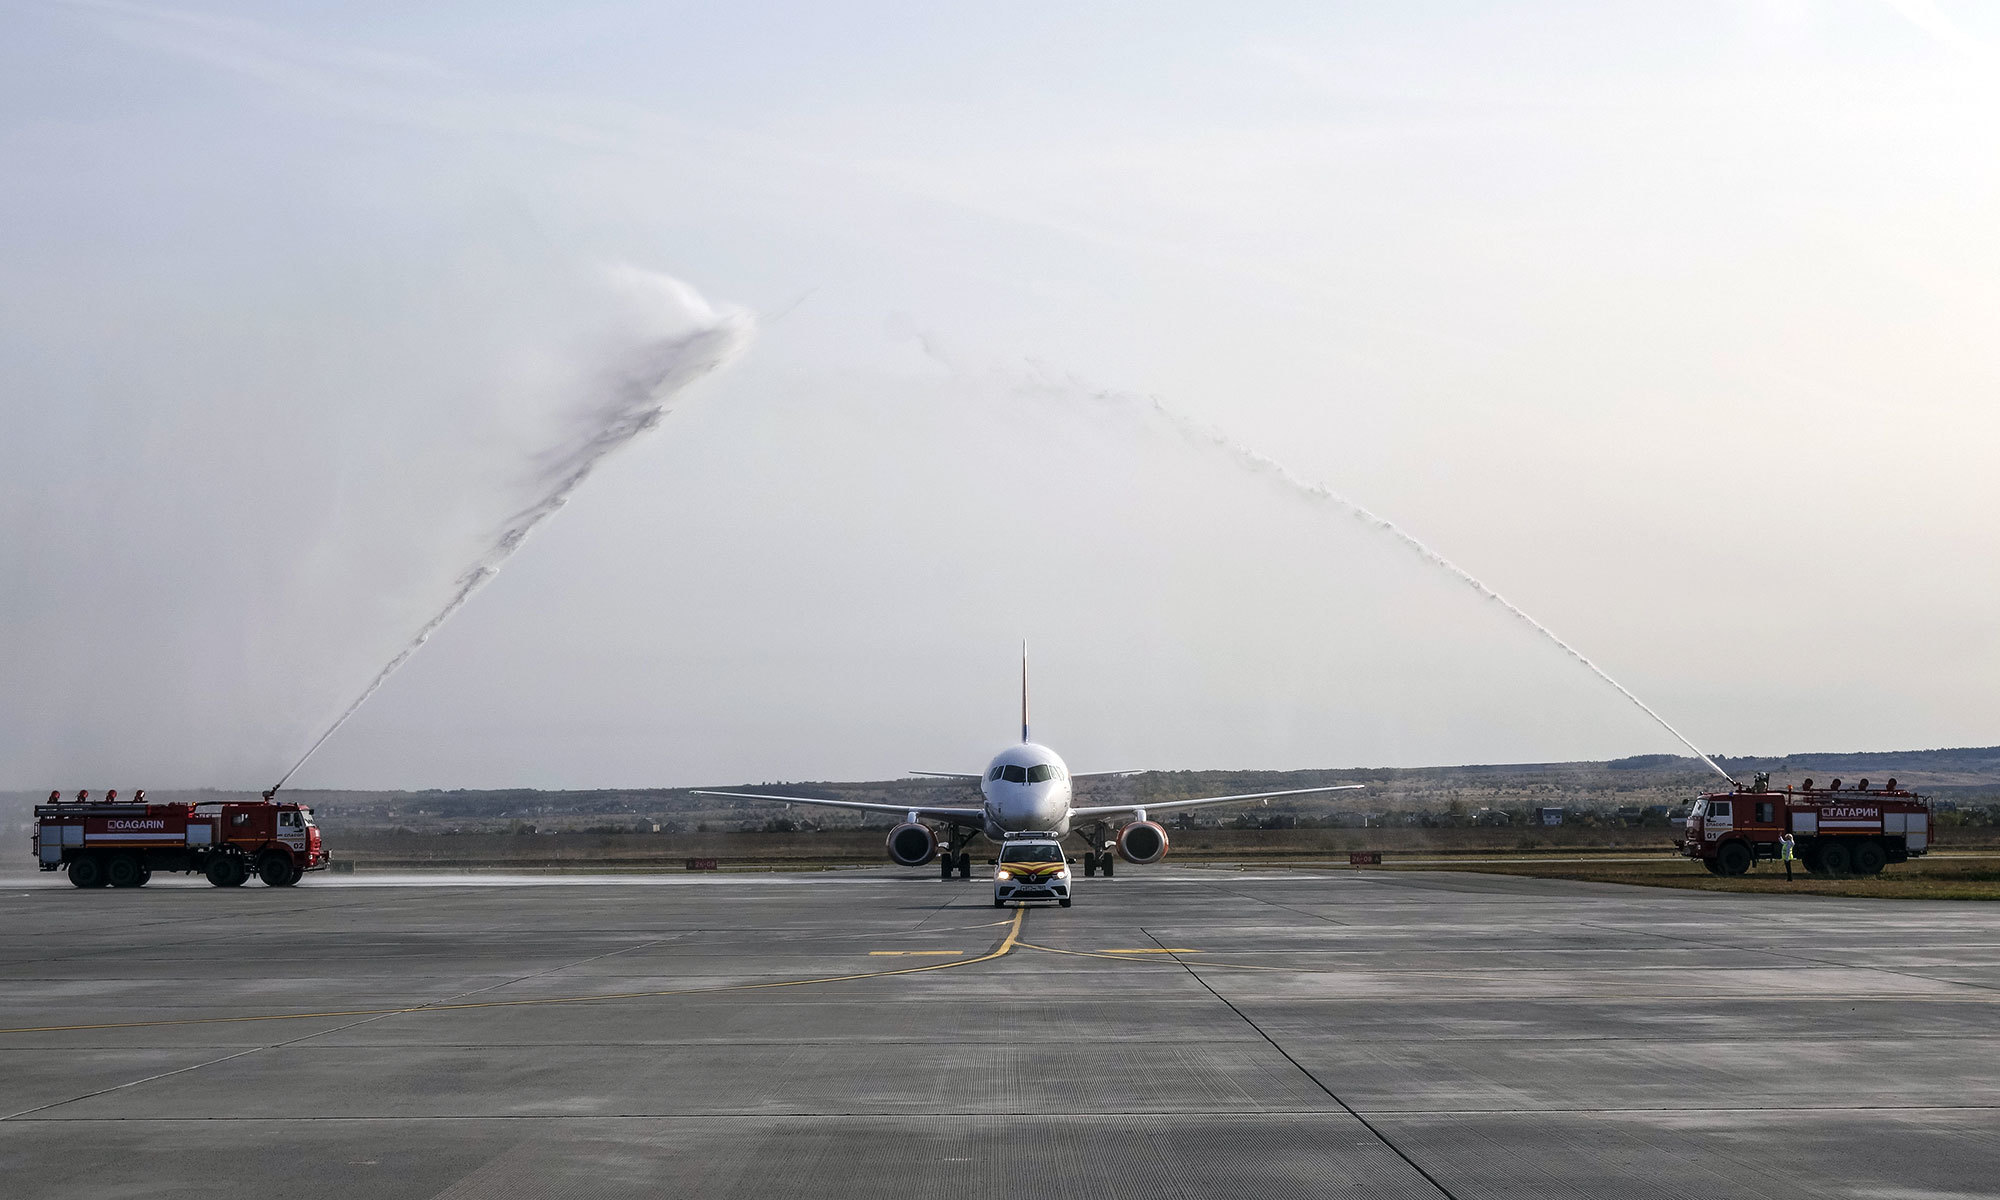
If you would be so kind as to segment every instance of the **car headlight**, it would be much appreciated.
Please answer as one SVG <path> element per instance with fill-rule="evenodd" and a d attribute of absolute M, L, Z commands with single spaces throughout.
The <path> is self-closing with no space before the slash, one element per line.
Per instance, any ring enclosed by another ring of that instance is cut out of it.
<path fill-rule="evenodd" d="M 1000 869 L 996 874 L 997 880 L 1010 880 L 1014 877 L 1011 872 L 1005 869 Z"/>

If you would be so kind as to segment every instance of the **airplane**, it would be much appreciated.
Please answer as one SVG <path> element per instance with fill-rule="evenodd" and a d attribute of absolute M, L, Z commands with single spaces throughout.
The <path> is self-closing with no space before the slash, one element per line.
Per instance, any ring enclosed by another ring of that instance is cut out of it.
<path fill-rule="evenodd" d="M 1077 805 L 1072 786 L 1075 780 L 1137 775 L 1139 771 L 1071 772 L 1058 753 L 1031 740 L 1028 718 L 1027 656 L 1023 647 L 1021 741 L 995 754 L 982 774 L 912 771 L 912 775 L 977 782 L 983 802 L 980 806 L 914 806 L 744 792 L 697 790 L 694 794 L 897 814 L 905 818 L 887 834 L 887 852 L 894 863 L 917 868 L 938 859 L 943 880 L 956 870 L 961 878 L 970 878 L 970 842 L 980 834 L 997 844 L 1010 833 L 1040 832 L 1059 837 L 1075 834 L 1087 844 L 1082 863 L 1086 875 L 1114 875 L 1114 856 L 1137 866 L 1158 863 L 1169 851 L 1168 831 L 1150 815 L 1162 811 L 1362 788 L 1360 783 L 1143 803 Z"/>

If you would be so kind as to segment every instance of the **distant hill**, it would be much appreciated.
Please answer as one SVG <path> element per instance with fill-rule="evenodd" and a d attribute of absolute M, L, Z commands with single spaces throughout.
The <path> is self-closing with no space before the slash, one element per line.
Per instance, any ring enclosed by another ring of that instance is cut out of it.
<path fill-rule="evenodd" d="M 1363 783 L 1366 790 L 1278 801 L 1258 810 L 1261 817 L 1309 821 L 1447 814 L 1458 820 L 1485 811 L 1521 811 L 1539 805 L 1605 813 L 1678 805 L 1719 782 L 1708 768 L 1692 757 L 1656 754 L 1599 762 L 1504 764 L 1414 768 L 1173 771 L 1080 783 L 1079 796 L 1104 800 L 1160 800 L 1205 794 L 1280 790 L 1334 783 Z M 687 788 L 544 791 L 529 789 L 389 791 L 287 791 L 287 796 L 312 805 L 330 830 L 397 830 L 434 834 L 582 832 L 682 832 L 783 827 L 788 823 L 826 829 L 882 825 L 887 820 L 855 813 L 694 796 Z M 2000 803 L 2000 746 L 1861 753 L 1843 752 L 1717 759 L 1738 778 L 1769 770 L 1776 785 L 1868 777 L 1879 785 L 1891 776 L 1942 801 L 1978 806 Z M 975 791 L 969 781 L 902 780 L 718 785 L 902 804 L 962 802 Z M 0 870 L 27 865 L 30 808 L 47 793 L 0 793 Z M 251 793 L 162 791 L 150 794 L 156 800 L 210 800 L 255 796 Z M 1205 819 L 1231 820 L 1226 808 Z"/>

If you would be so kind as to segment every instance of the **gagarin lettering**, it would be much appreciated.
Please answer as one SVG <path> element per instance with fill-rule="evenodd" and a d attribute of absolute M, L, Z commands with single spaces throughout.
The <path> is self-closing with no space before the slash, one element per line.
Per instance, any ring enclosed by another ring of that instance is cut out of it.
<path fill-rule="evenodd" d="M 1873 807 L 1837 806 L 1823 808 L 1820 815 L 1824 819 L 1875 819 L 1879 817 L 1879 810 Z"/>
<path fill-rule="evenodd" d="M 115 831 L 126 830 L 165 830 L 166 822 L 160 819 L 113 819 L 106 822 L 107 829 Z"/>

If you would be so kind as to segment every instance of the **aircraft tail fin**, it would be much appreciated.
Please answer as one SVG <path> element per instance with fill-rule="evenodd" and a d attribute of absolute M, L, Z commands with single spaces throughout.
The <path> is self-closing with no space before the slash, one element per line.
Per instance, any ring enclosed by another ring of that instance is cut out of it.
<path fill-rule="evenodd" d="M 1028 669 L 1027 644 L 1024 638 L 1022 645 L 1021 680 L 1021 739 L 1024 744 L 1030 742 L 1029 710 L 1028 703 Z"/>

